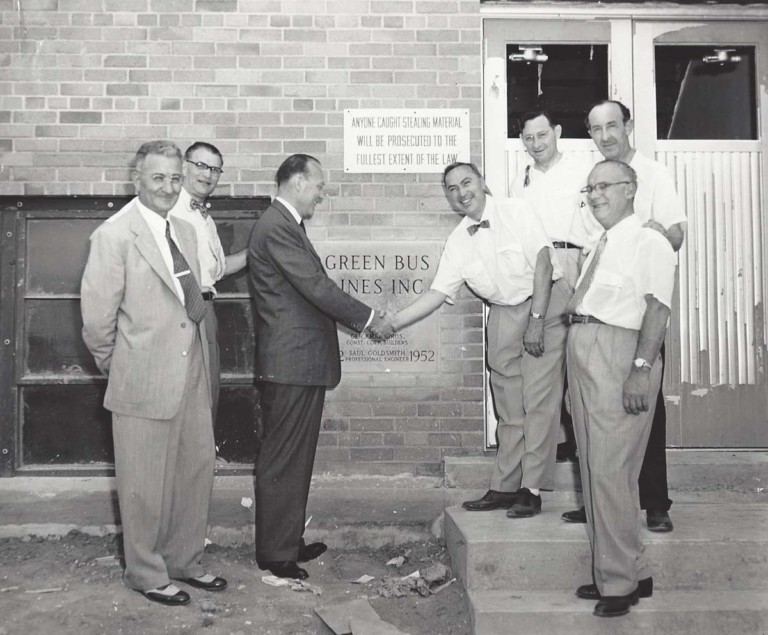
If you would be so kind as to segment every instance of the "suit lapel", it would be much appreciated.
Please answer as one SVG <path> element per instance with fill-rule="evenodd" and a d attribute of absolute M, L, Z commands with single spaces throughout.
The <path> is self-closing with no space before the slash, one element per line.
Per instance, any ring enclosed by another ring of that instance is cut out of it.
<path fill-rule="evenodd" d="M 131 213 L 131 219 L 130 226 L 136 237 L 135 242 L 136 248 L 149 265 L 168 287 L 174 295 L 179 298 L 171 275 L 154 238 L 147 224 L 142 217 L 138 209 L 135 206 Z"/>
<path fill-rule="evenodd" d="M 322 260 L 315 250 L 305 231 L 297 224 L 295 219 L 291 213 L 277 200 L 273 200 L 272 205 L 281 215 L 284 219 L 300 237 L 303 243 L 309 252 L 317 261 L 322 270 L 325 271 L 322 262 Z"/>

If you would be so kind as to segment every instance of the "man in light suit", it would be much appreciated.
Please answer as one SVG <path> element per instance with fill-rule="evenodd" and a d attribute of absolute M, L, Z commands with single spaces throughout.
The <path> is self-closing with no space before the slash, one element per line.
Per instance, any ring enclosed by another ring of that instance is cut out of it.
<path fill-rule="evenodd" d="M 171 578 L 208 591 L 221 591 L 228 585 L 225 579 L 203 572 L 202 559 L 215 459 L 207 351 L 203 322 L 206 308 L 200 289 L 195 230 L 186 222 L 166 217 L 178 197 L 182 181 L 181 152 L 171 141 L 156 141 L 143 144 L 135 156 L 132 177 L 138 196 L 94 231 L 81 287 L 83 338 L 99 368 L 108 378 L 104 407 L 112 412 L 116 478 L 123 530 L 126 584 L 152 601 L 167 605 L 189 604 L 190 595 L 169 582 Z"/>
<path fill-rule="evenodd" d="M 285 160 L 276 172 L 277 194 L 271 205 L 255 223 L 249 240 L 248 263 L 254 303 L 257 341 L 256 378 L 260 385 L 262 421 L 260 452 L 256 462 L 254 482 L 256 498 L 256 556 L 259 566 L 279 577 L 306 579 L 309 573 L 296 562 L 306 562 L 320 556 L 327 548 L 323 543 L 305 544 L 303 538 L 306 508 L 326 389 L 333 388 L 340 382 L 341 371 L 336 321 L 357 332 L 375 328 L 385 336 L 392 335 L 372 309 L 344 292 L 327 276 L 320 259 L 305 232 L 304 221 L 313 216 L 316 205 L 324 199 L 324 172 L 318 160 L 305 154 L 295 154 Z"/>

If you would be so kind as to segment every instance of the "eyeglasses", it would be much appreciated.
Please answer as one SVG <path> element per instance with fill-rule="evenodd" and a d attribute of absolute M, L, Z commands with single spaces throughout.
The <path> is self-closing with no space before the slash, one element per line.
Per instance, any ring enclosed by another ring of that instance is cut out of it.
<path fill-rule="evenodd" d="M 618 182 L 612 182 L 614 183 L 602 182 L 596 183 L 594 186 L 588 185 L 581 189 L 580 192 L 584 194 L 590 194 L 594 191 L 599 193 L 603 193 L 608 187 L 621 184 L 630 184 L 632 181 L 622 181 Z"/>
<path fill-rule="evenodd" d="M 203 171 L 209 170 L 213 173 L 219 175 L 223 173 L 223 169 L 219 167 L 209 165 L 201 161 L 192 161 L 185 158 L 185 161 L 195 166 L 199 169 Z"/>

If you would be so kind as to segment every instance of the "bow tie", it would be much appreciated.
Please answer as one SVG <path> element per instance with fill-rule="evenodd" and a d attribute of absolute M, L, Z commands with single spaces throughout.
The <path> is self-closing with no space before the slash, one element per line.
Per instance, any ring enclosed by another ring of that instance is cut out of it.
<path fill-rule="evenodd" d="M 471 225 L 466 228 L 470 236 L 472 236 L 481 228 L 489 228 L 490 226 L 489 222 L 487 219 L 475 224 Z"/>
<path fill-rule="evenodd" d="M 204 218 L 208 218 L 208 213 L 206 208 L 204 204 L 199 202 L 194 199 L 190 199 L 190 208 L 193 210 L 199 211 Z"/>

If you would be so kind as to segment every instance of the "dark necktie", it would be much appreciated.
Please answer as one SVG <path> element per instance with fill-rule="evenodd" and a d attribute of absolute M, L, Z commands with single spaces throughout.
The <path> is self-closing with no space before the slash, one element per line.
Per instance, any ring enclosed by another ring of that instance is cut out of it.
<path fill-rule="evenodd" d="M 206 304 L 202 296 L 201 290 L 193 275 L 188 263 L 172 238 L 170 231 L 170 222 L 166 220 L 166 230 L 165 235 L 170 248 L 173 263 L 174 275 L 178 280 L 184 293 L 184 302 L 187 313 L 190 319 L 198 324 L 203 318 L 207 309 Z"/>
<path fill-rule="evenodd" d="M 203 218 L 207 218 L 208 214 L 207 210 L 204 204 L 194 199 L 190 199 L 190 206 L 192 210 L 199 211 Z"/>
<path fill-rule="evenodd" d="M 592 282 L 607 240 L 607 233 L 604 231 L 596 247 L 594 256 L 584 276 L 578 285 L 567 307 L 567 313 L 574 313 L 576 309 L 582 302 Z"/>
<path fill-rule="evenodd" d="M 466 228 L 470 236 L 474 236 L 477 231 L 482 228 L 489 228 L 490 226 L 489 222 L 487 219 L 475 224 L 471 225 Z"/>
<path fill-rule="evenodd" d="M 306 235 L 306 227 L 303 220 L 301 221 L 300 221 L 299 225 L 302 230 Z"/>

